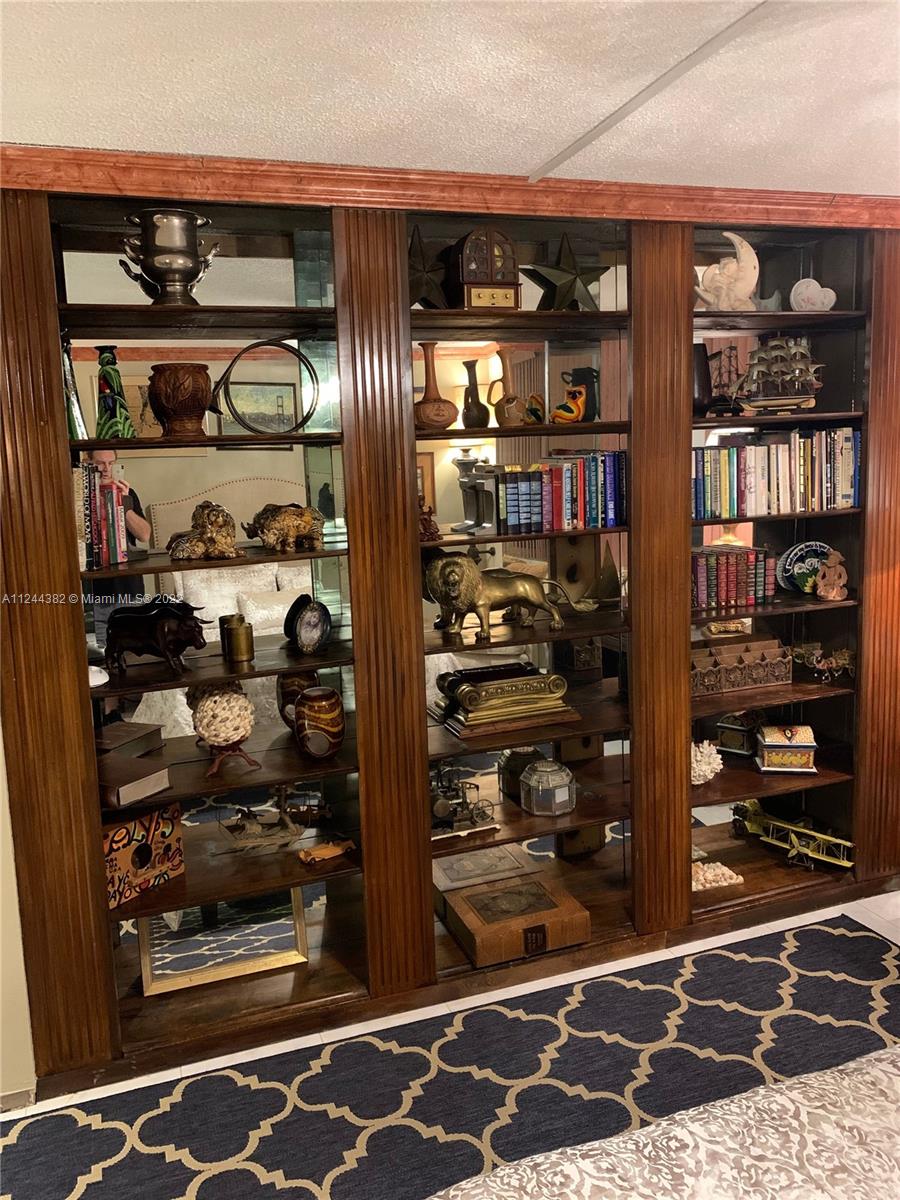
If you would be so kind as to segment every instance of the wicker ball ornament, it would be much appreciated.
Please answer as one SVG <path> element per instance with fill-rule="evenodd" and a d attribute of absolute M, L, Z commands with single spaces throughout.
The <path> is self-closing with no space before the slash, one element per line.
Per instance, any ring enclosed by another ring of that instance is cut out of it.
<path fill-rule="evenodd" d="M 238 756 L 251 766 L 260 767 L 260 763 L 249 756 L 242 748 L 241 744 L 251 734 L 254 723 L 254 711 L 252 703 L 236 683 L 200 688 L 190 697 L 195 731 L 209 746 L 214 758 L 206 777 L 217 774 L 224 759 L 231 756 Z"/>

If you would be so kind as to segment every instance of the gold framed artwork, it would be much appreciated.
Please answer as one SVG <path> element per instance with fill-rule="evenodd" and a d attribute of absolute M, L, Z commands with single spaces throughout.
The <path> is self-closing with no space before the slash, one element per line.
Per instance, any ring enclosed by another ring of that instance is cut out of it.
<path fill-rule="evenodd" d="M 417 479 L 417 494 L 423 497 L 426 506 L 435 509 L 436 505 L 435 467 L 434 453 L 416 453 Z"/>
<path fill-rule="evenodd" d="M 230 978 L 308 962 L 308 954 L 302 888 L 291 889 L 288 899 L 284 893 L 268 897 L 270 904 L 256 902 L 249 906 L 220 902 L 136 919 L 144 995 L 158 994 Z"/>
<path fill-rule="evenodd" d="M 158 453 L 158 444 L 163 430 L 150 409 L 148 395 L 148 377 L 143 375 L 131 376 L 122 375 L 122 384 L 126 405 L 138 436 L 133 450 L 119 450 L 117 456 L 119 460 L 150 457 Z M 167 448 L 167 457 L 207 457 L 207 446 Z M 91 378 L 95 422 L 98 403 L 98 377 L 94 373 Z M 157 449 L 140 449 L 140 442 L 157 442 Z"/>

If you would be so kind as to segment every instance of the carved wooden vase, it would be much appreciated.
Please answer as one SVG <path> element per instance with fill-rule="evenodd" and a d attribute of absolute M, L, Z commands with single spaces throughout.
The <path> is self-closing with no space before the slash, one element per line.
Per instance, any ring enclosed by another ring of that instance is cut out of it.
<path fill-rule="evenodd" d="M 164 437 L 204 439 L 206 435 L 203 426 L 204 417 L 212 402 L 212 387 L 206 364 L 177 362 L 152 365 L 148 391 L 148 397 L 151 410 L 162 427 Z"/>
<path fill-rule="evenodd" d="M 457 419 L 458 411 L 455 405 L 441 396 L 437 385 L 435 367 L 435 341 L 419 343 L 423 351 L 425 370 L 425 387 L 423 397 L 414 406 L 416 427 L 425 430 L 433 429 L 437 430 L 449 428 Z"/>
<path fill-rule="evenodd" d="M 295 735 L 301 751 L 315 758 L 323 759 L 331 757 L 341 748 L 345 733 L 345 716 L 341 696 L 336 690 L 326 687 L 315 687 L 304 690 L 297 699 L 295 705 Z"/>
<path fill-rule="evenodd" d="M 468 429 L 476 429 L 487 428 L 490 423 L 490 410 L 480 397 L 480 390 L 477 378 L 477 360 L 465 360 L 462 365 L 466 369 L 468 376 L 468 384 L 465 389 L 462 419 L 463 426 Z"/>
<path fill-rule="evenodd" d="M 318 686 L 318 675 L 314 672 L 291 672 L 284 674 L 278 675 L 276 681 L 276 702 L 280 716 L 289 729 L 295 730 L 295 704 L 303 691 Z"/>

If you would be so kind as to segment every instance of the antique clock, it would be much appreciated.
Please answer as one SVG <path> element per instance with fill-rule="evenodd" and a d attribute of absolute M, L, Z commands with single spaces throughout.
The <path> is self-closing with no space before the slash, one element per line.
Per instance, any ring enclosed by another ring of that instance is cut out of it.
<path fill-rule="evenodd" d="M 454 307 L 518 309 L 520 288 L 515 244 L 495 228 L 481 227 L 474 230 L 452 248 L 448 273 L 447 287 L 451 303 Z"/>

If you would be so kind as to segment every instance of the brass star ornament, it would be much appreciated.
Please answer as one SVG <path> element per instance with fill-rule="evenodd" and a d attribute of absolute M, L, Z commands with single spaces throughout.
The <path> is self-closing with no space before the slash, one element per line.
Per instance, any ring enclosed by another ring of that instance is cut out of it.
<path fill-rule="evenodd" d="M 561 240 L 555 266 L 535 264 L 521 268 L 523 274 L 543 290 L 538 306 L 539 311 L 583 310 L 598 311 L 598 306 L 589 290 L 589 285 L 598 281 L 610 268 L 606 266 L 598 266 L 579 271 L 577 260 L 569 242 L 568 236 L 564 234 Z"/>

